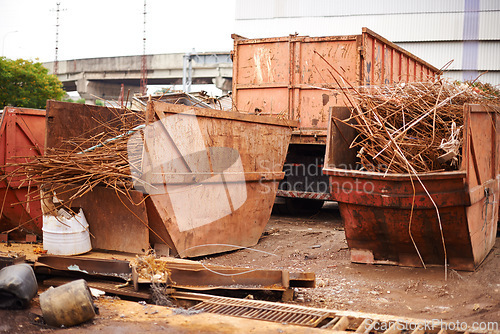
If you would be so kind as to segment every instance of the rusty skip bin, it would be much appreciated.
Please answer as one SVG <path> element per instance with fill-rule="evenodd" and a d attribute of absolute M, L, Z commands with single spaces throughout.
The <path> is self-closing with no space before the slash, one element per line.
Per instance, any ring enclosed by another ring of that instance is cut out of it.
<path fill-rule="evenodd" d="M 351 105 L 338 90 L 339 86 L 371 86 L 391 83 L 425 81 L 431 81 L 439 76 L 439 70 L 426 62 L 370 30 L 364 27 L 360 35 L 316 37 L 290 35 L 286 37 L 254 39 L 246 39 L 240 36 L 234 35 L 233 79 L 233 100 L 235 109 L 241 112 L 266 115 L 298 121 L 300 125 L 293 132 L 285 164 L 286 176 L 279 186 L 278 196 L 284 197 L 284 204 L 278 206 L 285 211 L 292 214 L 296 211 L 305 210 L 312 213 L 322 207 L 322 200 L 332 200 L 328 186 L 328 177 L 322 173 L 310 174 L 308 166 L 322 167 L 324 158 L 329 113 L 332 108 Z M 300 169 L 308 171 L 301 174 Z M 342 81 L 339 74 L 347 81 Z"/>
<path fill-rule="evenodd" d="M 252 246 L 257 243 L 269 219 L 279 180 L 284 176 L 282 169 L 292 130 L 296 122 L 260 116 L 151 101 L 146 112 L 147 125 L 143 134 L 137 133 L 135 137 L 143 147 L 142 170 L 138 172 L 145 185 L 145 192 L 149 194 L 146 203 L 150 228 L 157 233 L 150 239 L 155 243 L 167 243 L 174 253 L 182 257 L 193 257 Z"/>
<path fill-rule="evenodd" d="M 444 171 L 417 174 L 426 189 L 411 174 L 387 174 L 376 172 L 341 169 L 335 167 L 337 158 L 335 146 L 339 141 L 339 132 L 331 127 L 324 171 L 330 176 L 333 198 L 339 202 L 339 207 L 345 226 L 346 239 L 351 252 L 351 262 L 393 264 L 406 266 L 439 265 L 448 264 L 451 268 L 461 270 L 473 270 L 481 264 L 493 247 L 497 232 L 500 168 L 497 156 L 500 148 L 499 126 L 500 120 L 498 107 L 471 105 L 465 104 L 464 111 L 465 118 L 462 168 L 456 171 Z"/>
<path fill-rule="evenodd" d="M 302 143 L 325 144 L 329 111 L 331 107 L 349 105 L 340 94 L 329 88 L 339 87 L 334 79 L 340 80 L 339 75 L 331 76 L 336 73 L 325 61 L 335 68 L 353 86 L 388 84 L 402 82 L 430 81 L 437 77 L 439 73 L 438 69 L 367 28 L 363 28 L 360 35 L 313 37 L 291 35 L 287 37 L 254 39 L 248 39 L 233 34 L 234 44 L 233 71 L 233 96 L 235 108 L 239 111 L 275 116 L 280 115 L 299 122 L 299 127 L 293 132 L 292 143 Z"/>

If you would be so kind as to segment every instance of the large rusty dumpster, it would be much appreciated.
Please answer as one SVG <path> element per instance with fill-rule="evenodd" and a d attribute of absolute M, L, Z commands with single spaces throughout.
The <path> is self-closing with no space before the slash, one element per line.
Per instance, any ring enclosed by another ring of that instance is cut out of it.
<path fill-rule="evenodd" d="M 0 128 L 0 166 L 24 162 L 31 157 L 43 154 L 46 127 L 45 118 L 45 110 L 11 107 L 6 107 L 3 112 Z M 31 201 L 26 197 L 28 193 L 36 195 L 36 185 L 23 182 L 17 177 L 8 176 L 15 170 L 16 166 L 9 166 L 1 170 L 2 178 L 0 185 L 0 198 L 2 210 L 0 224 L 0 233 L 14 229 L 9 235 L 13 239 L 22 239 L 28 233 L 41 235 L 42 222 L 40 201 Z"/>
<path fill-rule="evenodd" d="M 333 68 L 340 72 L 347 82 L 354 86 L 388 84 L 402 82 L 418 82 L 431 80 L 437 76 L 438 69 L 367 28 L 363 28 L 361 35 L 314 37 L 292 35 L 287 37 L 254 39 L 246 39 L 234 35 L 233 80 L 233 98 L 235 108 L 240 111 L 275 116 L 281 115 L 299 122 L 299 126 L 293 133 L 292 143 L 309 144 L 325 144 L 326 140 L 329 111 L 331 107 L 349 105 L 337 91 L 329 88 L 339 88 L 333 77 L 340 79 Z"/>
<path fill-rule="evenodd" d="M 279 186 L 278 195 L 286 198 L 288 208 L 295 208 L 303 206 L 318 207 L 311 200 L 330 200 L 327 176 L 321 173 L 325 149 L 329 111 L 333 107 L 350 105 L 338 91 L 339 85 L 367 86 L 391 83 L 426 81 L 433 80 L 440 74 L 438 69 L 367 28 L 363 28 L 360 35 L 316 37 L 290 35 L 286 37 L 254 39 L 246 39 L 234 34 L 233 81 L 233 98 L 235 110 L 299 121 L 299 126 L 293 133 L 285 165 L 286 176 Z M 336 72 L 337 70 L 347 82 L 343 82 Z"/>
<path fill-rule="evenodd" d="M 142 163 L 141 179 L 145 181 L 145 190 L 149 195 L 147 203 L 150 228 L 156 232 L 151 237 L 153 242 L 167 242 L 171 249 L 181 257 L 193 257 L 252 246 L 257 243 L 269 219 L 279 182 L 284 176 L 282 169 L 294 122 L 267 117 L 157 102 L 148 102 L 147 117 L 148 123 L 142 135 L 138 133 L 136 138 L 143 142 L 144 152 Z M 139 181 L 136 186 L 142 187 Z"/>
<path fill-rule="evenodd" d="M 459 170 L 417 174 L 427 190 L 417 181 L 415 175 L 405 174 L 391 174 L 335 168 L 340 157 L 335 155 L 339 132 L 335 127 L 331 127 L 324 172 L 330 176 L 332 196 L 338 203 L 345 226 L 346 239 L 350 249 L 352 262 L 367 263 L 380 263 L 416 266 L 427 264 L 444 264 L 445 254 L 450 268 L 462 270 L 474 270 L 486 257 L 494 245 L 497 231 L 499 187 L 500 178 L 499 171 L 500 132 L 496 130 L 500 125 L 500 115 L 497 108 L 474 105 L 464 105 L 465 122 L 462 166 Z M 431 199 L 437 205 L 437 211 Z"/>

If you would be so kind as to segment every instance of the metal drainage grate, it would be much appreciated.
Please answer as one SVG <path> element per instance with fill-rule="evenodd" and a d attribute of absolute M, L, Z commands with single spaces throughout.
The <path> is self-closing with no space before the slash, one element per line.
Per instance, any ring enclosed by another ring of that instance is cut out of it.
<path fill-rule="evenodd" d="M 444 322 L 434 320 L 430 321 L 411 319 L 399 319 L 395 316 L 367 314 L 346 314 L 346 312 L 336 312 L 293 305 L 282 304 L 253 300 L 246 300 L 223 297 L 215 297 L 203 301 L 190 309 L 224 315 L 284 323 L 296 325 L 329 329 L 336 331 L 348 331 L 354 334 L 358 333 L 367 334 L 371 333 L 384 334 L 422 334 L 426 333 L 441 334 L 453 333 L 458 334 L 474 334 L 480 332 L 474 331 L 447 331 L 446 328 L 452 328 L 454 323 L 448 324 Z"/>
<path fill-rule="evenodd" d="M 269 321 L 312 327 L 316 327 L 321 323 L 328 322 L 329 318 L 335 317 L 332 313 L 319 310 L 303 308 L 292 305 L 288 305 L 251 300 L 236 300 L 224 298 L 218 298 L 216 297 L 200 303 L 193 307 L 193 309 L 211 313 Z"/>

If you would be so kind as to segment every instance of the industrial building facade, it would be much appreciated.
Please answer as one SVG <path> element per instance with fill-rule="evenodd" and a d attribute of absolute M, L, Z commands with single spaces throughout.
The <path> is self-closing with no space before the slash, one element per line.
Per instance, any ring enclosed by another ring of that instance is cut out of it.
<path fill-rule="evenodd" d="M 500 85 L 500 39 L 500 0 L 421 0 L 417 1 L 403 0 L 353 0 L 349 1 L 327 0 L 237 0 L 235 23 L 235 33 L 250 38 L 286 36 L 292 34 L 315 36 L 346 35 L 359 34 L 362 27 L 367 27 L 440 69 L 450 62 L 443 76 L 462 81 L 473 80 L 480 76 L 480 80 L 495 85 Z"/>

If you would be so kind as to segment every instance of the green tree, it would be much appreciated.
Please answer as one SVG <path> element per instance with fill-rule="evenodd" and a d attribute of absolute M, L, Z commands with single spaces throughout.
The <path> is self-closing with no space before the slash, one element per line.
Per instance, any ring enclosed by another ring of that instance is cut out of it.
<path fill-rule="evenodd" d="M 49 75 L 47 69 L 41 63 L 22 59 L 12 60 L 4 57 L 0 57 L 0 108 L 9 105 L 19 107 L 38 108 L 42 109 L 46 107 L 46 99 L 55 99 L 60 100 L 64 95 L 64 91 L 61 83 L 55 75 Z"/>

